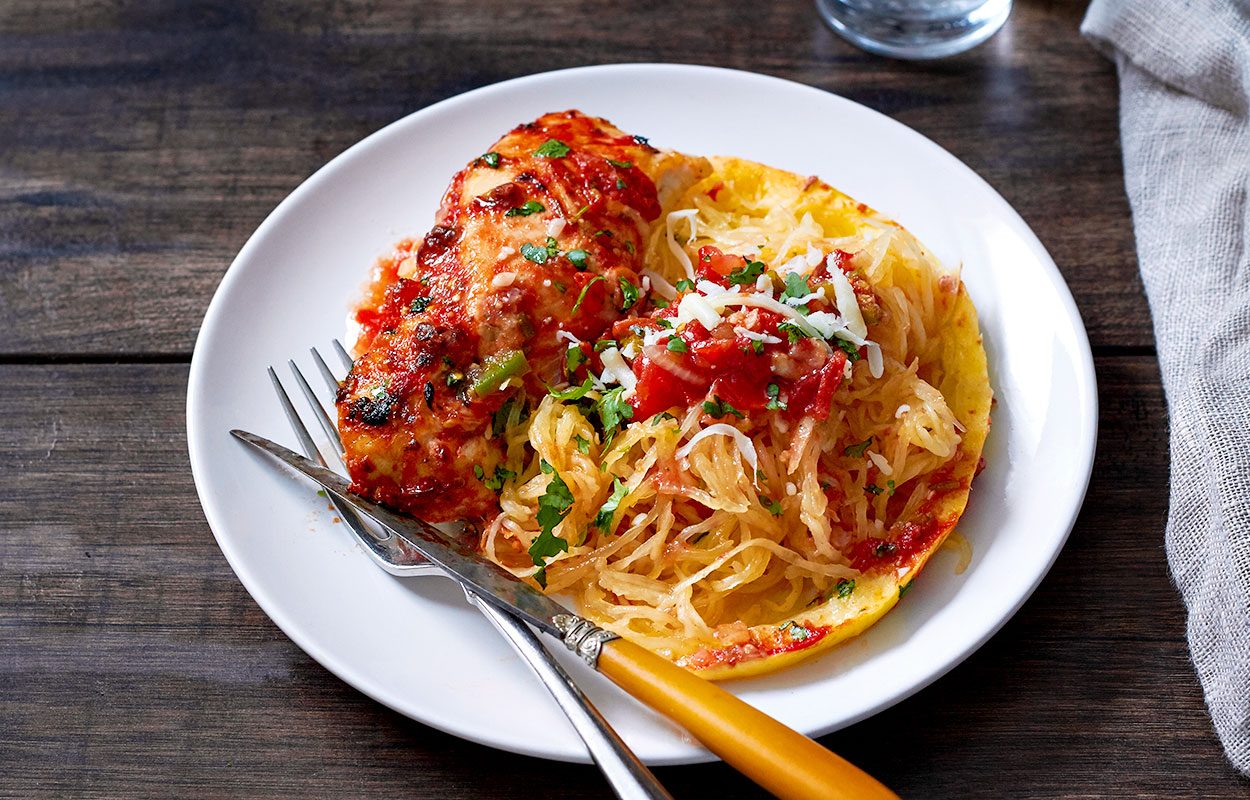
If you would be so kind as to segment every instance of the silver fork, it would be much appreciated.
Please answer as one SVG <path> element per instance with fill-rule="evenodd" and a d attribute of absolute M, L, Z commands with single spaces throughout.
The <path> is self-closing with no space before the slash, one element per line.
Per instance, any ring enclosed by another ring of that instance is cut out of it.
<path fill-rule="evenodd" d="M 539 678 L 568 718 L 617 796 L 623 800 L 673 800 L 644 764 L 638 759 L 565 671 L 552 657 L 528 626 L 517 618 L 480 599 L 466 587 L 465 596 L 508 641 Z M 444 574 L 399 537 L 365 524 L 353 509 L 332 495 L 330 499 L 339 515 L 377 565 L 392 575 L 410 577 Z M 336 426 L 295 362 L 287 362 L 294 379 L 319 425 L 328 439 L 341 465 L 345 453 Z M 271 366 L 268 373 L 279 401 L 306 456 L 328 467 L 276 373 Z M 317 370 L 332 394 L 338 391 L 339 381 L 315 347 L 310 352 Z M 351 370 L 352 360 L 339 341 L 334 339 L 333 345 L 346 370 Z"/>

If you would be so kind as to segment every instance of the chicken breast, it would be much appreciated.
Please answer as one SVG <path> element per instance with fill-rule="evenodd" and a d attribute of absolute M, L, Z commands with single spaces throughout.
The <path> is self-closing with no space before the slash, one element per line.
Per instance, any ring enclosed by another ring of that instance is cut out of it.
<path fill-rule="evenodd" d="M 563 379 L 569 337 L 592 342 L 624 313 L 643 308 L 646 298 L 639 275 L 650 225 L 661 216 L 663 200 L 677 195 L 711 170 L 706 161 L 660 151 L 601 120 L 572 111 L 544 116 L 514 129 L 457 174 L 446 191 L 431 231 L 422 240 L 404 242 L 383 262 L 358 316 L 357 361 L 338 393 L 339 425 L 354 491 L 432 522 L 486 519 L 498 512 L 497 494 L 487 484 L 504 457 L 500 434 L 505 418 L 522 412 L 512 401 L 523 388 L 535 398 Z"/>

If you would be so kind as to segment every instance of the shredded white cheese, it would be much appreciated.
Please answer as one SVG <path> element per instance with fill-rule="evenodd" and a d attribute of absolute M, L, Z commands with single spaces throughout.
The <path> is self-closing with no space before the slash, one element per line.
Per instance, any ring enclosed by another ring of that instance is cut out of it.
<path fill-rule="evenodd" d="M 870 374 L 874 379 L 881 378 L 884 370 L 883 356 L 879 344 L 870 341 L 866 342 L 867 354 L 867 358 Z"/>
<path fill-rule="evenodd" d="M 657 273 L 648 269 L 643 269 L 643 275 L 649 281 L 653 291 L 668 300 L 672 300 L 676 298 L 677 294 L 676 288 L 663 277 Z"/>
<path fill-rule="evenodd" d="M 509 286 L 513 284 L 516 278 L 516 272 L 500 272 L 493 276 L 491 283 L 493 287 L 500 288 Z"/>
<path fill-rule="evenodd" d="M 741 326 L 736 326 L 732 329 L 738 334 L 748 339 L 759 341 L 769 344 L 777 344 L 782 342 L 782 339 L 771 335 L 754 331 Z"/>
<path fill-rule="evenodd" d="M 817 248 L 813 245 L 809 245 L 808 251 L 805 255 L 806 262 L 809 268 L 815 268 L 824 258 L 824 254 Z"/>
<path fill-rule="evenodd" d="M 637 379 L 633 372 L 626 363 L 620 351 L 614 347 L 608 347 L 600 355 L 604 368 L 601 378 L 604 384 L 615 383 L 625 387 L 627 393 L 632 393 L 637 385 Z"/>
<path fill-rule="evenodd" d="M 688 255 L 682 247 L 676 240 L 675 234 L 677 222 L 684 219 L 688 221 L 690 232 L 687 242 L 696 238 L 698 209 L 686 209 L 672 212 L 666 218 L 666 238 L 670 250 L 684 268 L 689 279 L 693 280 L 695 276 L 693 265 Z"/>
<path fill-rule="evenodd" d="M 583 343 L 580 339 L 570 332 L 565 330 L 557 330 L 555 333 L 557 340 L 562 340 L 567 341 L 571 344 L 576 345 L 580 345 Z"/>
<path fill-rule="evenodd" d="M 510 246 L 501 247 L 497 256 L 497 260 L 503 260 L 513 255 L 518 251 Z"/>
<path fill-rule="evenodd" d="M 547 235 L 554 238 L 559 236 L 562 233 L 566 226 L 566 220 L 562 217 L 556 217 L 550 220 L 549 220 L 546 227 Z"/>
<path fill-rule="evenodd" d="M 887 460 L 881 455 L 873 451 L 868 451 L 867 456 L 876 466 L 881 473 L 886 476 L 891 476 L 893 472 L 892 468 Z"/>
<path fill-rule="evenodd" d="M 734 427 L 725 423 L 716 423 L 703 429 L 697 433 L 684 445 L 676 451 L 675 458 L 683 459 L 688 457 L 697 443 L 702 440 L 711 436 L 728 436 L 733 440 L 740 454 L 750 467 L 753 482 L 758 488 L 758 458 L 753 444 L 750 438 Z"/>
<path fill-rule="evenodd" d="M 794 307 L 803 306 L 812 301 L 818 299 L 822 300 L 826 299 L 825 290 L 822 285 L 815 292 L 799 297 L 791 297 L 785 298 L 785 303 Z"/>
<path fill-rule="evenodd" d="M 896 409 L 895 416 L 896 419 L 900 419 L 905 414 L 911 410 L 910 404 L 902 404 Z"/>
<path fill-rule="evenodd" d="M 679 325 L 691 321 L 697 321 L 710 331 L 718 325 L 721 319 L 720 311 L 706 298 L 694 293 L 689 293 L 684 296 L 679 304 L 677 317 Z"/>
<path fill-rule="evenodd" d="M 835 292 L 835 299 L 839 312 L 846 321 L 848 330 L 862 339 L 867 338 L 867 329 L 854 290 L 845 274 L 834 261 L 834 256 L 830 255 L 827 260 L 827 267 Z"/>

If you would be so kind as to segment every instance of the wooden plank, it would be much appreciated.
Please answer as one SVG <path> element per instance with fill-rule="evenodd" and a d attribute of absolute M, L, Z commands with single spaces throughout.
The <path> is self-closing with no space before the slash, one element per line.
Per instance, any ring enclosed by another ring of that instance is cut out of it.
<path fill-rule="evenodd" d="M 1075 293 L 1096 347 L 1150 347 L 1153 339 L 1138 279 L 1120 173 L 1114 69 L 1076 35 L 1082 3 L 1018 4 L 1006 30 L 983 48 L 937 64 L 917 65 L 877 58 L 855 50 L 824 28 L 807 0 L 774 3 L 634 4 L 556 0 L 538 12 L 499 0 L 489 2 L 200 4 L 189 9 L 158 1 L 83 5 L 65 0 L 17 0 L 0 10 L 0 355 L 81 354 L 187 354 L 213 290 L 231 259 L 269 210 L 316 168 L 361 137 L 418 108 L 478 86 L 534 72 L 593 63 L 666 59 L 755 70 L 820 86 L 876 108 L 934 138 L 988 179 L 1023 215 L 1051 251 Z M 413 220 L 413 233 L 425 231 L 427 220 Z"/>
<path fill-rule="evenodd" d="M 463 742 L 393 714 L 340 682 L 291 644 L 250 600 L 223 560 L 200 513 L 186 461 L 183 420 L 186 367 L 177 364 L 0 366 L 0 486 L 0 722 L 0 795 L 19 797 L 198 797 L 281 798 L 387 796 L 474 798 L 608 796 L 594 768 L 554 766 Z M 1073 797 L 1244 796 L 1250 783 L 1238 778 L 1221 757 L 1184 644 L 1184 613 L 1168 577 L 1162 546 L 1167 476 L 1166 422 L 1156 366 L 1149 356 L 1098 359 L 1103 422 L 1090 497 L 1067 547 L 1037 593 L 996 637 L 951 674 L 894 708 L 823 740 L 912 798 Z M 759 793 L 721 764 L 659 770 L 676 797 L 758 797 Z"/>

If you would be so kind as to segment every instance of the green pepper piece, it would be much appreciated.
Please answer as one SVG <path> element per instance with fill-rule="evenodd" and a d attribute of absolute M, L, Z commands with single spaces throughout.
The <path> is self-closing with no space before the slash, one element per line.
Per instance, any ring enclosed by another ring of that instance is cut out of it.
<path fill-rule="evenodd" d="M 519 350 L 511 350 L 493 356 L 484 363 L 482 371 L 472 385 L 472 389 L 479 397 L 483 397 L 499 389 L 504 382 L 513 377 L 527 373 L 530 367 L 523 352 Z"/>

